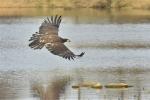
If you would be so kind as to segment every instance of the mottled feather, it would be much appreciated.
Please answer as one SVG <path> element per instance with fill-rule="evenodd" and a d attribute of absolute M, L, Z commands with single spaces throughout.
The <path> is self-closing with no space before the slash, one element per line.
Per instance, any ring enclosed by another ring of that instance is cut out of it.
<path fill-rule="evenodd" d="M 62 57 L 66 59 L 70 59 L 68 60 L 73 59 L 77 56 L 73 53 L 73 52 L 68 49 L 63 43 L 58 43 L 60 42 L 56 43 L 48 43 L 46 44 L 46 48 L 52 53 L 55 55 L 61 56 Z"/>
<path fill-rule="evenodd" d="M 39 32 L 36 32 L 34 35 L 33 33 L 32 37 L 28 40 L 32 42 L 28 45 L 32 48 L 35 49 L 41 49 L 45 46 L 52 54 L 57 55 L 66 59 L 73 59 L 77 57 L 81 57 L 85 54 L 84 53 L 83 51 L 80 55 L 76 55 L 64 45 L 65 41 L 66 43 L 68 39 L 64 39 L 58 36 L 59 27 L 62 19 L 61 16 L 57 16 L 57 14 L 54 18 L 54 16 L 51 16 L 51 18 L 48 18 L 44 20 L 44 21 L 39 28 Z"/>

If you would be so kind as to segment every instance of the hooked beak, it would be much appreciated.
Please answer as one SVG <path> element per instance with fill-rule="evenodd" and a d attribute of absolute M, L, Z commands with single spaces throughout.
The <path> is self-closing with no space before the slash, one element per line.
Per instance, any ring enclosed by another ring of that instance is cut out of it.
<path fill-rule="evenodd" d="M 68 38 L 67 42 L 71 42 Z"/>

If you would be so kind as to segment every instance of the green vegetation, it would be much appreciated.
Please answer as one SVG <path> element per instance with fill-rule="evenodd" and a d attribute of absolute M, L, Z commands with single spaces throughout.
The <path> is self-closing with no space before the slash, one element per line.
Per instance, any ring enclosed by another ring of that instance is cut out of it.
<path fill-rule="evenodd" d="M 109 8 L 107 9 L 114 8 L 127 8 L 146 9 L 150 9 L 150 0 L 135 0 L 137 1 L 133 0 L 0 0 L 0 7 L 40 7 L 44 8 L 44 7 L 61 8 L 78 8 L 76 7 L 81 8 L 97 8 L 104 9 Z"/>

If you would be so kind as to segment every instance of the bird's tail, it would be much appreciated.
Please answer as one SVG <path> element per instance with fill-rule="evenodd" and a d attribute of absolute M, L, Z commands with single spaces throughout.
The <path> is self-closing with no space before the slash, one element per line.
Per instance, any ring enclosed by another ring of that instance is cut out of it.
<path fill-rule="evenodd" d="M 31 38 L 30 37 L 29 41 L 33 41 L 29 44 L 29 48 L 30 47 L 34 49 L 42 49 L 44 47 L 44 43 L 41 43 L 39 40 L 40 35 L 36 32 L 36 34 L 33 34 Z"/>
<path fill-rule="evenodd" d="M 42 49 L 44 46 L 44 44 L 39 42 L 39 40 L 35 40 L 33 41 L 29 44 L 29 48 L 30 47 L 34 49 Z"/>
<path fill-rule="evenodd" d="M 82 57 L 85 53 L 85 52 L 80 53 L 82 54 L 76 55 L 78 57 Z"/>

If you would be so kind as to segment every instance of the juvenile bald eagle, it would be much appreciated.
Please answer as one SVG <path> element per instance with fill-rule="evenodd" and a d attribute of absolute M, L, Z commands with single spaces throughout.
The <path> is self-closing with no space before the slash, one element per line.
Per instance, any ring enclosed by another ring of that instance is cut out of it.
<path fill-rule="evenodd" d="M 41 49 L 45 46 L 52 54 L 60 56 L 66 59 L 73 59 L 77 57 L 82 57 L 84 54 L 84 52 L 80 53 L 82 54 L 76 55 L 63 44 L 66 42 L 70 42 L 70 40 L 65 38 L 63 38 L 59 36 L 58 35 L 59 28 L 62 18 L 63 17 L 59 16 L 55 15 L 57 16 L 51 16 L 49 19 L 48 16 L 46 20 L 44 20 L 44 21 L 39 28 L 39 32 L 36 32 L 34 35 L 33 33 L 32 37 L 28 40 L 32 42 L 29 44 L 29 48 L 30 47 L 34 49 Z"/>

